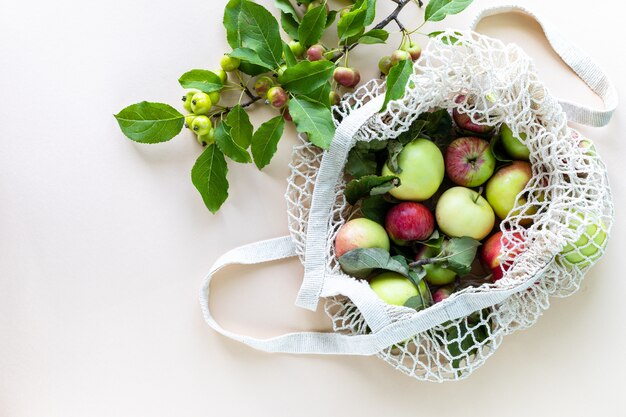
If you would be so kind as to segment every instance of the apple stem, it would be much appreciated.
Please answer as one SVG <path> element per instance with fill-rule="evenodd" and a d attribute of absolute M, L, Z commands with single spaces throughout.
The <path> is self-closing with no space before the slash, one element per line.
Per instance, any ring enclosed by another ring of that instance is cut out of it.
<path fill-rule="evenodd" d="M 476 203 L 482 194 L 483 192 L 483 188 L 485 188 L 481 186 L 477 192 L 476 196 L 473 201 L 475 203 Z"/>
<path fill-rule="evenodd" d="M 421 259 L 408 264 L 412 268 L 424 265 L 429 264 L 435 263 L 438 259 L 439 258 L 424 258 L 426 259 Z"/>

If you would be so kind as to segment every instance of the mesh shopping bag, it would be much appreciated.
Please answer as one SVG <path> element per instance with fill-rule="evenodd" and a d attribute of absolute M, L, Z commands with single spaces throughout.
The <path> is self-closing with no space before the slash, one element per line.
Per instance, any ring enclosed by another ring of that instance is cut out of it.
<path fill-rule="evenodd" d="M 599 259 L 605 248 L 614 215 L 606 169 L 590 141 L 568 125 L 568 121 L 594 126 L 605 126 L 617 104 L 616 92 L 604 73 L 591 60 L 545 24 L 541 25 L 553 49 L 605 103 L 605 109 L 593 109 L 554 98 L 538 77 L 533 62 L 518 46 L 504 43 L 472 31 L 446 30 L 431 41 L 415 65 L 403 98 L 389 103 L 381 112 L 386 84 L 381 80 L 371 80 L 332 109 L 337 130 L 329 151 L 323 151 L 302 138 L 294 149 L 287 191 L 289 236 L 259 242 L 233 249 L 218 259 L 203 282 L 200 298 L 206 322 L 220 333 L 264 351 L 298 353 L 376 355 L 400 371 L 421 380 L 439 381 L 463 379 L 484 363 L 509 333 L 534 324 L 549 304 L 550 296 L 568 296 L 578 289 L 586 271 Z M 524 133 L 533 175 L 512 213 L 501 222 L 503 249 L 500 260 L 504 272 L 501 280 L 462 289 L 443 301 L 420 311 L 384 303 L 365 282 L 344 274 L 338 263 L 334 245 L 335 235 L 354 210 L 343 197 L 346 184 L 344 169 L 349 150 L 359 141 L 391 139 L 407 131 L 420 114 L 440 108 L 466 113 L 474 123 L 495 126 L 505 123 L 517 137 Z M 315 311 L 321 299 L 335 331 L 326 333 L 306 332 L 288 334 L 269 339 L 258 339 L 226 331 L 213 319 L 209 306 L 209 284 L 216 271 L 230 264 L 256 264 L 297 255 L 304 267 L 303 283 L 295 305 Z M 483 10 L 471 25 L 472 29 L 485 16 L 514 10 L 539 19 L 525 8 L 509 6 Z"/>

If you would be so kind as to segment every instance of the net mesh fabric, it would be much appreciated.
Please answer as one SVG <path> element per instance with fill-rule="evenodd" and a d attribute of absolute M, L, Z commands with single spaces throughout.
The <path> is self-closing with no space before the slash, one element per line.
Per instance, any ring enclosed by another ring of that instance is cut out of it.
<path fill-rule="evenodd" d="M 578 289 L 585 272 L 602 255 L 611 226 L 613 208 L 606 170 L 590 141 L 568 126 L 566 116 L 557 101 L 539 80 L 532 61 L 519 47 L 471 32 L 445 32 L 432 40 L 416 63 L 403 98 L 389 103 L 387 110 L 372 117 L 356 134 L 355 140 L 391 139 L 404 132 L 421 113 L 438 108 L 457 109 L 479 124 L 498 125 L 506 123 L 516 136 L 525 134 L 533 175 L 508 218 L 501 222 L 503 250 L 500 260 L 505 269 L 503 278 L 494 283 L 465 288 L 442 302 L 454 303 L 459 294 L 512 288 L 521 282 L 534 282 L 528 289 L 515 293 L 503 302 L 465 317 L 444 322 L 403 342 L 382 350 L 378 356 L 397 369 L 420 380 L 439 381 L 463 379 L 482 365 L 501 343 L 504 335 L 532 325 L 549 305 L 550 296 L 568 296 Z M 294 150 L 286 196 L 288 205 L 289 227 L 300 258 L 304 263 L 308 213 L 322 154 L 320 149 L 300 137 L 301 142 Z M 326 277 L 344 276 L 334 254 L 334 236 L 355 210 L 346 203 L 343 192 L 346 182 L 341 177 L 336 186 L 335 200 L 329 217 L 326 256 Z M 345 295 L 326 298 L 325 310 L 332 320 L 335 331 L 347 334 L 363 334 L 370 331 L 357 307 Z M 382 80 L 372 80 L 358 89 L 332 110 L 336 124 L 372 98 L 384 93 L 385 86 Z M 418 314 L 429 314 L 428 308 L 419 312 L 403 307 L 387 306 L 389 315 L 397 322 Z M 466 97 L 458 103 L 455 99 L 460 95 Z"/>

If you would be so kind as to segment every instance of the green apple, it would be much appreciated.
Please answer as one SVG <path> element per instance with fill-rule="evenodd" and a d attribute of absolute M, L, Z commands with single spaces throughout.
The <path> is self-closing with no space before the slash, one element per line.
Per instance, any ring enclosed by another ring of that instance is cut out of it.
<path fill-rule="evenodd" d="M 514 161 L 511 164 L 501 168 L 495 173 L 486 185 L 486 197 L 496 214 L 500 219 L 504 219 L 511 214 L 520 214 L 512 211 L 517 202 L 521 205 L 526 203 L 526 198 L 522 196 L 518 197 L 532 177 L 532 171 L 531 166 L 528 162 L 522 161 Z M 523 214 L 532 215 L 537 211 L 535 206 Z"/>
<path fill-rule="evenodd" d="M 461 237 L 466 236 L 478 240 L 485 238 L 493 228 L 495 221 L 494 211 L 487 201 L 480 194 L 473 190 L 465 187 L 458 186 L 446 190 L 440 197 L 436 206 L 436 219 L 441 231 L 451 237 Z"/>
<path fill-rule="evenodd" d="M 388 163 L 383 166 L 382 175 L 397 175 L 401 181 L 401 185 L 391 190 L 390 194 L 394 197 L 401 200 L 422 201 L 428 199 L 437 191 L 443 180 L 445 172 L 444 159 L 440 150 L 432 141 L 422 138 L 418 138 L 407 144 L 398 156 L 398 164 L 402 172 L 399 174 L 394 174 L 388 166 Z"/>
<path fill-rule="evenodd" d="M 569 262 L 578 266 L 583 267 L 588 265 L 597 260 L 602 254 L 607 242 L 607 228 L 603 221 L 599 220 L 598 222 L 591 222 L 587 223 L 584 232 L 576 242 L 566 245 L 560 254 Z M 583 217 L 579 212 L 571 219 L 569 227 L 577 230 L 584 221 Z"/>
<path fill-rule="evenodd" d="M 371 220 L 364 218 L 357 218 L 346 222 L 339 230 L 335 239 L 335 250 L 337 258 L 354 249 L 361 248 L 381 248 L 389 251 L 390 247 L 390 243 L 389 238 L 383 226 Z"/>
<path fill-rule="evenodd" d="M 419 281 L 419 290 L 407 277 L 395 272 L 384 272 L 370 280 L 370 286 L 375 293 L 386 303 L 391 305 L 402 306 L 412 297 L 419 296 L 420 292 L 424 298 L 424 307 L 429 303 L 427 295 L 429 291 L 424 280 Z"/>
<path fill-rule="evenodd" d="M 422 266 L 426 272 L 425 279 L 429 284 L 436 285 L 445 285 L 454 282 L 457 274 L 451 270 L 442 265 L 436 264 L 426 264 Z M 416 260 L 432 258 L 439 254 L 439 249 L 427 246 L 424 246 L 418 253 L 415 259 Z"/>
<path fill-rule="evenodd" d="M 529 161 L 530 152 L 526 145 L 522 142 L 526 140 L 526 134 L 523 132 L 521 132 L 519 138 L 513 135 L 513 133 L 509 127 L 505 124 L 502 124 L 500 130 L 500 135 L 503 146 L 506 152 L 514 159 L 518 160 L 522 160 Z"/>

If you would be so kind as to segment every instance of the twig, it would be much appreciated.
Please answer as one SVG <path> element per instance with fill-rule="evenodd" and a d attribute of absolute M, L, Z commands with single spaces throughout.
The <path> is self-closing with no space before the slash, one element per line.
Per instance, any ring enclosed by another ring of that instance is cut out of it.
<path fill-rule="evenodd" d="M 251 98 L 248 102 L 241 104 L 241 108 L 246 108 L 252 105 L 258 101 L 262 99 L 262 97 L 257 96 L 253 95 L 248 89 L 247 95 Z M 226 107 L 221 111 L 213 115 L 213 117 L 220 118 L 224 115 L 231 111 L 235 106 L 228 106 L 230 107 Z"/>
<path fill-rule="evenodd" d="M 402 24 L 399 22 L 398 17 L 399 14 L 406 5 L 413 0 L 394 0 L 397 5 L 395 9 L 385 18 L 378 23 L 373 29 L 381 29 L 387 26 L 390 22 L 395 21 L 402 30 L 403 28 Z M 341 52 L 330 60 L 331 62 L 335 62 L 343 56 L 345 52 Z M 356 42 L 348 47 L 345 51 L 349 51 L 356 47 L 360 43 Z"/>

